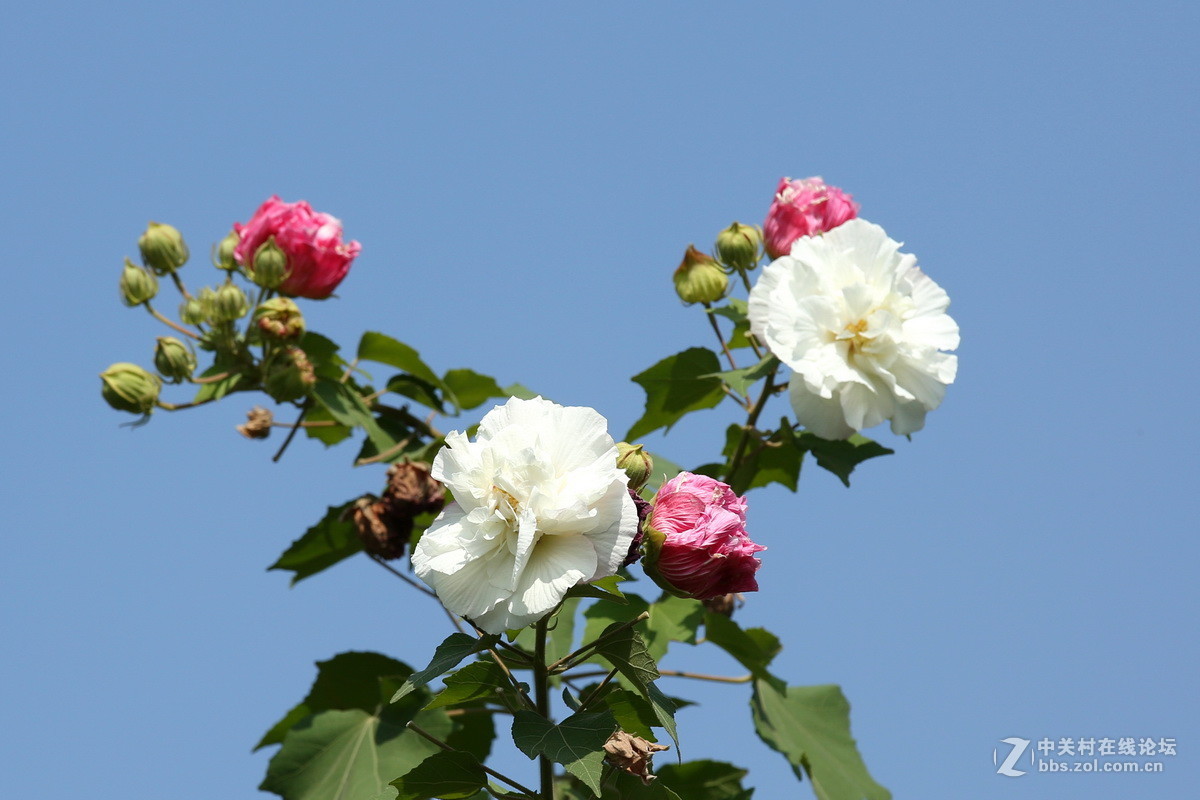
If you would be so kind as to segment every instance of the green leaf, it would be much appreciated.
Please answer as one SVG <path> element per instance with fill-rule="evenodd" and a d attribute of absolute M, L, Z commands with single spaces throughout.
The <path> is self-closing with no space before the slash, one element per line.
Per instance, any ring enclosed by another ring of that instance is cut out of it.
<path fill-rule="evenodd" d="M 817 800 L 890 800 L 892 794 L 870 776 L 850 732 L 849 705 L 839 686 L 788 687 L 781 691 L 769 681 L 757 680 L 751 704 L 756 730 L 763 741 L 784 756 L 798 773 L 801 768 L 809 774 Z"/>
<path fill-rule="evenodd" d="M 582 780 L 598 797 L 604 756 L 603 747 L 608 738 L 617 728 L 617 723 L 609 711 L 575 713 L 557 725 L 532 711 L 518 710 L 514 715 L 512 732 L 515 745 L 531 759 L 542 755 L 556 763 L 562 764 L 567 771 Z"/>
<path fill-rule="evenodd" d="M 678 764 L 668 764 L 657 770 L 658 781 L 686 800 L 750 800 L 754 790 L 742 787 L 741 782 L 748 772 L 729 763 L 709 760 L 699 760 Z"/>
<path fill-rule="evenodd" d="M 721 369 L 716 353 L 704 348 L 692 348 L 664 359 L 631 379 L 642 386 L 647 395 L 645 413 L 631 428 L 625 437 L 626 441 L 632 441 L 645 434 L 661 428 L 670 429 L 678 420 L 691 411 L 715 407 L 725 396 L 720 379 L 712 376 Z"/>
<path fill-rule="evenodd" d="M 870 458 L 894 453 L 894 450 L 885 447 L 857 433 L 846 441 L 829 441 L 806 432 L 797 437 L 798 445 L 813 453 L 819 466 L 836 475 L 846 487 L 850 487 L 849 476 L 857 465 Z"/>
<path fill-rule="evenodd" d="M 305 333 L 297 345 L 302 349 L 314 368 L 314 372 L 320 377 L 324 377 L 333 380 L 339 380 L 344 373 L 348 363 L 338 355 L 339 347 L 336 343 L 324 336 L 315 332 L 310 331 Z"/>
<path fill-rule="evenodd" d="M 751 386 L 776 370 L 780 364 L 779 360 L 773 355 L 767 355 L 755 365 L 738 369 L 714 373 L 713 377 L 717 377 L 721 379 L 739 394 L 746 395 Z"/>
<path fill-rule="evenodd" d="M 487 659 L 471 663 L 446 677 L 444 681 L 445 687 L 425 708 L 435 708 L 456 705 L 475 700 L 496 698 L 497 689 L 510 688 L 511 685 L 503 671 L 493 660 Z"/>
<path fill-rule="evenodd" d="M 344 383 L 326 378 L 319 378 L 313 388 L 313 396 L 330 414 L 337 422 L 350 427 L 362 427 L 370 440 L 381 451 L 389 450 L 396 443 L 378 424 L 370 410 L 354 388 Z"/>
<path fill-rule="evenodd" d="M 370 652 L 344 652 L 326 661 L 316 662 L 318 674 L 307 696 L 268 731 L 254 748 L 256 750 L 268 745 L 281 743 L 289 730 L 302 719 L 320 711 L 356 709 L 372 711 L 386 700 L 381 684 L 384 679 L 403 680 L 414 671 L 409 665 L 378 653 Z"/>
<path fill-rule="evenodd" d="M 448 370 L 443 379 L 444 384 L 450 388 L 464 410 L 473 409 L 481 405 L 489 399 L 496 398 L 506 398 L 510 396 L 508 392 L 497 384 L 494 378 L 478 373 L 466 368 Z"/>
<path fill-rule="evenodd" d="M 436 737 L 445 739 L 453 726 L 443 710 L 422 712 L 415 716 L 409 704 L 386 706 L 373 713 L 359 709 L 322 711 L 306 718 L 288 732 L 279 751 L 272 757 L 260 789 L 278 794 L 287 800 L 342 800 L 346 798 L 368 797 L 381 792 L 397 774 L 404 774 L 441 749 L 404 727 L 412 720 Z"/>
<path fill-rule="evenodd" d="M 726 305 L 712 308 L 709 313 L 724 317 L 734 322 L 746 322 L 748 319 L 748 305 L 746 301 L 739 298 L 730 297 Z"/>
<path fill-rule="evenodd" d="M 779 639 L 768 631 L 761 628 L 753 628 L 744 630 L 730 618 L 718 614 L 708 613 L 705 618 L 706 639 L 727 652 L 748 670 L 757 678 L 772 682 L 778 689 L 783 690 L 783 683 L 767 672 L 766 668 L 782 649 Z"/>
<path fill-rule="evenodd" d="M 398 790 L 396 800 L 418 800 L 435 797 L 444 800 L 459 800 L 470 797 L 487 785 L 487 774 L 478 760 L 470 753 L 442 751 L 431 756 L 404 775 L 390 783 Z"/>
<path fill-rule="evenodd" d="M 458 401 L 436 373 L 422 361 L 417 351 L 408 345 L 382 333 L 368 331 L 364 333 L 360 341 L 357 352 L 358 359 L 387 364 L 402 370 L 441 390 L 458 409 Z"/>
<path fill-rule="evenodd" d="M 501 637 L 494 635 L 485 635 L 477 639 L 465 633 L 454 633 L 445 639 L 436 649 L 432 660 L 425 668 L 411 676 L 393 695 L 391 702 L 396 702 L 415 690 L 426 685 L 433 679 L 451 670 L 467 657 L 495 646 Z"/>
<path fill-rule="evenodd" d="M 341 424 L 307 427 L 303 429 L 307 437 L 320 441 L 328 447 L 338 444 L 351 436 L 353 432 L 352 428 Z M 325 407 L 314 403 L 305 415 L 305 422 L 335 422 L 333 417 Z"/>
<path fill-rule="evenodd" d="M 494 714 L 484 712 L 482 702 L 466 703 L 458 707 L 469 712 L 454 717 L 455 729 L 445 740 L 453 749 L 473 754 L 480 762 L 486 761 L 491 751 L 492 745 L 496 737 Z"/>
<path fill-rule="evenodd" d="M 540 396 L 544 396 L 526 387 L 519 383 L 514 383 L 502 389 L 505 395 L 511 397 L 528 400 Z"/>
<path fill-rule="evenodd" d="M 211 399 L 218 400 L 230 393 L 243 377 L 234 367 L 229 365 L 221 366 L 214 364 L 199 375 L 200 378 L 210 378 L 223 373 L 229 373 L 226 378 L 209 383 L 200 384 L 192 402 L 204 402 Z"/>
<path fill-rule="evenodd" d="M 268 570 L 288 570 L 293 572 L 292 585 L 333 565 L 362 550 L 352 522 L 342 519 L 343 515 L 352 505 L 353 500 L 336 507 L 329 507 L 323 518 L 311 527 L 284 552 Z"/>
<path fill-rule="evenodd" d="M 796 492 L 805 449 L 799 445 L 788 421 L 782 418 L 779 430 L 774 431 L 765 444 L 758 435 L 752 435 L 746 449 L 747 456 L 743 461 L 735 475 L 729 476 L 727 481 L 736 493 L 742 494 L 751 489 L 765 486 L 773 482 L 779 483 Z M 738 425 L 731 425 L 727 430 L 726 446 L 723 452 L 727 459 L 731 459 L 744 430 Z M 725 469 L 725 463 L 718 467 L 717 478 L 721 477 Z"/>
<path fill-rule="evenodd" d="M 651 653 L 657 660 L 666 652 L 666 642 L 675 641 L 696 645 L 698 628 L 703 624 L 705 617 L 705 609 L 702 603 L 693 599 L 681 598 L 665 593 L 648 608 L 651 615 L 645 623 L 646 629 L 650 632 L 648 647 Z M 656 646 L 659 641 L 663 642 L 661 654 L 655 654 Z"/>
<path fill-rule="evenodd" d="M 679 746 L 674 717 L 675 707 L 672 701 L 658 689 L 654 682 L 660 676 L 656 664 L 640 634 L 631 627 L 619 630 L 621 623 L 615 623 L 601 633 L 602 642 L 596 647 L 595 652 L 609 663 L 650 702 L 660 726 L 664 727 L 675 742 L 677 751 Z"/>
<path fill-rule="evenodd" d="M 435 386 L 419 378 L 405 373 L 401 373 L 391 378 L 386 385 L 387 391 L 412 399 L 430 408 L 444 413 L 445 409 L 441 394 Z"/>

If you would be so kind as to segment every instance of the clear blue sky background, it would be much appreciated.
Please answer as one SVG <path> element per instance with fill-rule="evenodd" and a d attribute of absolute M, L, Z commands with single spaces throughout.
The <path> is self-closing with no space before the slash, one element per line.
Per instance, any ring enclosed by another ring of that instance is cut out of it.
<path fill-rule="evenodd" d="M 273 192 L 338 215 L 365 250 L 335 300 L 309 308 L 309 326 L 351 346 L 361 330 L 382 330 L 416 346 L 437 369 L 468 366 L 605 413 L 619 437 L 640 414 L 642 394 L 628 376 L 710 335 L 700 314 L 675 300 L 669 276 L 689 241 L 705 246 L 730 221 L 760 222 L 780 175 L 819 175 L 847 189 L 949 291 L 963 334 L 958 382 L 912 443 L 876 431 L 898 454 L 860 467 L 851 490 L 809 464 L 797 495 L 776 488 L 752 494 L 751 530 L 770 549 L 743 621 L 773 628 L 787 643 L 777 671 L 793 683 L 840 682 L 854 705 L 853 728 L 873 775 L 900 798 L 1189 797 L 1200 779 L 1195 619 L 1200 437 L 1197 433 L 1198 6 L 1194 3 L 545 4 L 46 3 L 10 7 L 0 36 L 3 214 L 7 233 L 2 361 L 4 415 L 0 797 L 253 798 L 268 759 L 249 747 L 310 685 L 313 661 L 360 648 L 421 662 L 446 632 L 439 613 L 363 558 L 288 590 L 286 575 L 262 570 L 329 505 L 381 487 L 382 468 L 349 469 L 354 450 L 298 441 L 280 465 L 269 463 L 277 442 L 250 443 L 233 432 L 253 398 L 167 416 L 133 432 L 99 399 L 97 373 L 111 361 L 149 361 L 157 324 L 116 301 L 118 270 L 148 218 L 178 225 L 194 247 L 188 283 L 215 282 L 204 251 Z M 1179 751 L 1160 775 L 997 776 L 992 750 L 1009 737 L 1176 737 Z M 746 691 L 676 683 L 669 690 L 704 701 L 681 717 L 686 757 L 724 757 L 749 767 L 760 798 L 805 796 L 780 757 L 759 745 L 741 708 Z M 651 446 L 688 465 L 709 460 L 733 411 L 700 413 Z"/>

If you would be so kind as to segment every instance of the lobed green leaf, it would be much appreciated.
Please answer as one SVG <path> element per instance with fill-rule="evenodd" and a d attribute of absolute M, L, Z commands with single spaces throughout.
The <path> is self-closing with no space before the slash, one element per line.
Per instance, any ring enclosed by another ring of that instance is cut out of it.
<path fill-rule="evenodd" d="M 360 551 L 362 547 L 354 529 L 353 523 L 343 518 L 344 514 L 352 506 L 353 500 L 336 507 L 329 507 L 325 515 L 290 546 L 268 570 L 287 570 L 293 572 L 292 585 L 325 569 Z"/>
<path fill-rule="evenodd" d="M 616 720 L 608 711 L 575 713 L 557 725 L 532 711 L 518 710 L 514 715 L 512 732 L 515 745 L 531 759 L 542 755 L 556 763 L 562 764 L 567 771 L 581 780 L 599 797 L 604 755 L 603 747 L 608 738 L 617 728 Z"/>
<path fill-rule="evenodd" d="M 692 348 L 664 359 L 631 379 L 642 386 L 646 393 L 645 413 L 631 428 L 625 437 L 627 441 L 633 441 L 645 434 L 661 428 L 668 430 L 688 412 L 715 407 L 725 396 L 720 378 L 712 376 L 721 370 L 717 354 L 705 348 Z"/>
<path fill-rule="evenodd" d="M 396 800 L 419 800 L 436 797 L 442 800 L 460 800 L 471 797 L 487 785 L 488 777 L 479 760 L 469 753 L 442 751 L 432 755 L 390 784 L 397 789 Z"/>
<path fill-rule="evenodd" d="M 396 702 L 417 689 L 423 687 L 435 678 L 451 670 L 469 656 L 493 648 L 499 641 L 501 637 L 488 634 L 477 639 L 465 633 L 453 633 L 436 648 L 433 658 L 425 668 L 411 675 L 392 697 L 391 702 Z"/>

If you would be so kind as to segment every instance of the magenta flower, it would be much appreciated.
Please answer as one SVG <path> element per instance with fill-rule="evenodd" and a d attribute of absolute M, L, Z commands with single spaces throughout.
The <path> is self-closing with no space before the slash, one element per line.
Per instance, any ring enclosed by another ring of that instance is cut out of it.
<path fill-rule="evenodd" d="M 745 529 L 746 501 L 735 494 L 729 486 L 706 476 L 684 472 L 663 485 L 656 496 L 647 532 L 648 573 L 668 591 L 702 600 L 739 592 L 757 591 L 758 587 L 755 575 L 762 563 L 753 555 L 767 548 L 752 542 Z"/>
<path fill-rule="evenodd" d="M 356 241 L 342 243 L 342 222 L 331 215 L 314 211 L 307 202 L 285 203 L 277 196 L 273 196 L 262 204 L 247 224 L 235 223 L 234 228 L 240 238 L 234 252 L 235 260 L 244 267 L 251 267 L 256 250 L 272 236 L 287 258 L 288 274 L 278 289 L 282 294 L 317 299 L 327 298 L 347 274 L 351 261 L 361 252 L 361 245 Z"/>
<path fill-rule="evenodd" d="M 833 186 L 827 186 L 820 177 L 793 179 L 785 177 L 781 179 L 763 226 L 765 248 L 772 259 L 790 254 L 793 243 L 801 237 L 824 233 L 857 216 L 859 205 L 852 200 L 852 196 Z"/>

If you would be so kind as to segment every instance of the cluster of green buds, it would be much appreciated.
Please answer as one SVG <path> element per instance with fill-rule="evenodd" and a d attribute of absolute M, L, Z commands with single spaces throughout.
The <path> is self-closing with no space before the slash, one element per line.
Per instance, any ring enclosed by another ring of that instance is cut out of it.
<path fill-rule="evenodd" d="M 694 303 L 711 304 L 724 297 L 729 287 L 729 275 L 734 272 L 745 273 L 755 268 L 763 255 L 762 230 L 756 226 L 748 226 L 735 222 L 718 234 L 714 249 L 717 257 L 710 256 L 690 244 L 673 276 L 676 292 L 683 302 L 690 305 Z"/>
<path fill-rule="evenodd" d="M 263 388 L 266 393 L 278 402 L 288 402 L 298 400 L 304 397 L 311 391 L 317 380 L 313 366 L 303 350 L 294 346 L 287 346 L 278 351 L 267 366 L 263 379 Z"/>

